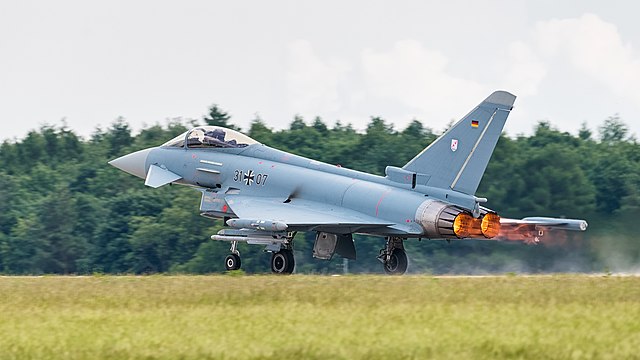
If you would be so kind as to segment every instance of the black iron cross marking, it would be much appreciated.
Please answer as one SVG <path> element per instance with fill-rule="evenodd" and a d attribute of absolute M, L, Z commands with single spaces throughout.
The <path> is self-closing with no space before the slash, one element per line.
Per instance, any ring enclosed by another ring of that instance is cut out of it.
<path fill-rule="evenodd" d="M 251 186 L 254 181 L 254 175 L 253 170 L 249 170 L 248 172 L 244 174 L 244 178 L 243 179 L 247 186 Z"/>

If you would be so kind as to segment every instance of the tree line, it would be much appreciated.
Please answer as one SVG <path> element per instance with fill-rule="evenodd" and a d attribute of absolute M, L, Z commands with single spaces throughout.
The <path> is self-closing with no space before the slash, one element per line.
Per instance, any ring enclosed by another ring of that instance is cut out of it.
<path fill-rule="evenodd" d="M 183 186 L 168 186 L 157 189 L 145 188 L 141 180 L 107 165 L 109 160 L 140 149 L 159 145 L 199 123 L 234 127 L 228 114 L 214 104 L 201 120 L 173 120 L 147 127 L 135 134 L 125 119 L 118 119 L 105 129 L 98 129 L 88 138 L 82 138 L 65 126 L 44 126 L 17 140 L 5 140 L 0 146 L 0 272 L 6 274 L 175 273 L 221 273 L 229 244 L 210 241 L 208 236 L 220 230 L 222 223 L 198 216 L 199 193 Z M 498 211 L 501 216 L 517 218 L 534 215 L 587 219 L 591 226 L 585 234 L 553 234 L 540 245 L 534 246 L 504 242 L 470 240 L 406 242 L 410 263 L 410 272 L 446 273 L 624 271 L 640 266 L 640 244 L 634 224 L 640 213 L 640 146 L 618 115 L 604 120 L 595 132 L 583 125 L 577 134 L 559 131 L 548 122 L 538 122 L 532 135 L 501 136 L 477 194 L 490 200 L 487 206 Z M 372 117 L 364 131 L 358 132 L 350 125 L 337 122 L 330 126 L 317 116 L 309 122 L 297 115 L 286 130 L 273 130 L 260 118 L 254 119 L 245 133 L 264 144 L 324 162 L 382 175 L 387 165 L 402 166 L 435 139 L 440 134 L 416 119 L 400 131 L 381 117 Z M 343 271 L 343 260 L 319 261 L 311 257 L 314 234 L 299 234 L 295 244 L 297 273 L 335 273 Z M 376 256 L 384 241 L 379 238 L 356 236 L 358 260 L 348 263 L 350 272 L 382 272 Z M 258 273 L 269 271 L 269 258 L 259 246 L 240 245 L 244 271 Z"/>

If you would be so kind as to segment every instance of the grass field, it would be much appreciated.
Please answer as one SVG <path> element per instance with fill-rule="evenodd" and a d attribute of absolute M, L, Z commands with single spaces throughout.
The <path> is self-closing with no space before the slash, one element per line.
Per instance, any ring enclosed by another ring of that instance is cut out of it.
<path fill-rule="evenodd" d="M 543 276 L 537 277 L 512 276 L 467 278 L 419 276 L 392 277 L 378 276 L 243 276 L 47 277 L 0 277 L 0 359 L 247 359 L 251 358 L 312 359 L 478 358 L 569 359 L 595 358 L 640 359 L 640 277 Z"/>

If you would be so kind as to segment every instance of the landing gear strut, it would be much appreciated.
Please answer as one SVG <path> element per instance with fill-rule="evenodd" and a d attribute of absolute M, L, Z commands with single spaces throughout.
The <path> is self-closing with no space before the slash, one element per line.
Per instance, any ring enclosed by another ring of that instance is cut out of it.
<path fill-rule="evenodd" d="M 240 269 L 241 265 L 241 260 L 239 251 L 237 249 L 237 241 L 232 241 L 230 250 L 231 254 L 226 257 L 225 260 L 225 268 L 227 271 L 236 270 Z"/>
<path fill-rule="evenodd" d="M 381 249 L 378 258 L 382 263 L 386 273 L 392 275 L 401 275 L 406 272 L 408 265 L 407 256 L 403 244 L 403 238 L 395 237 L 388 237 L 385 248 Z"/>

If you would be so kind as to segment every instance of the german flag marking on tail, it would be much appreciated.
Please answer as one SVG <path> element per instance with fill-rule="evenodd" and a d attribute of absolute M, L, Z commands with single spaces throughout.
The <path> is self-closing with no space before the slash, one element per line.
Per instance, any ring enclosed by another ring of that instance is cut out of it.
<path fill-rule="evenodd" d="M 471 122 L 471 126 L 475 128 L 477 128 L 479 125 L 479 121 L 477 120 L 472 120 Z"/>

